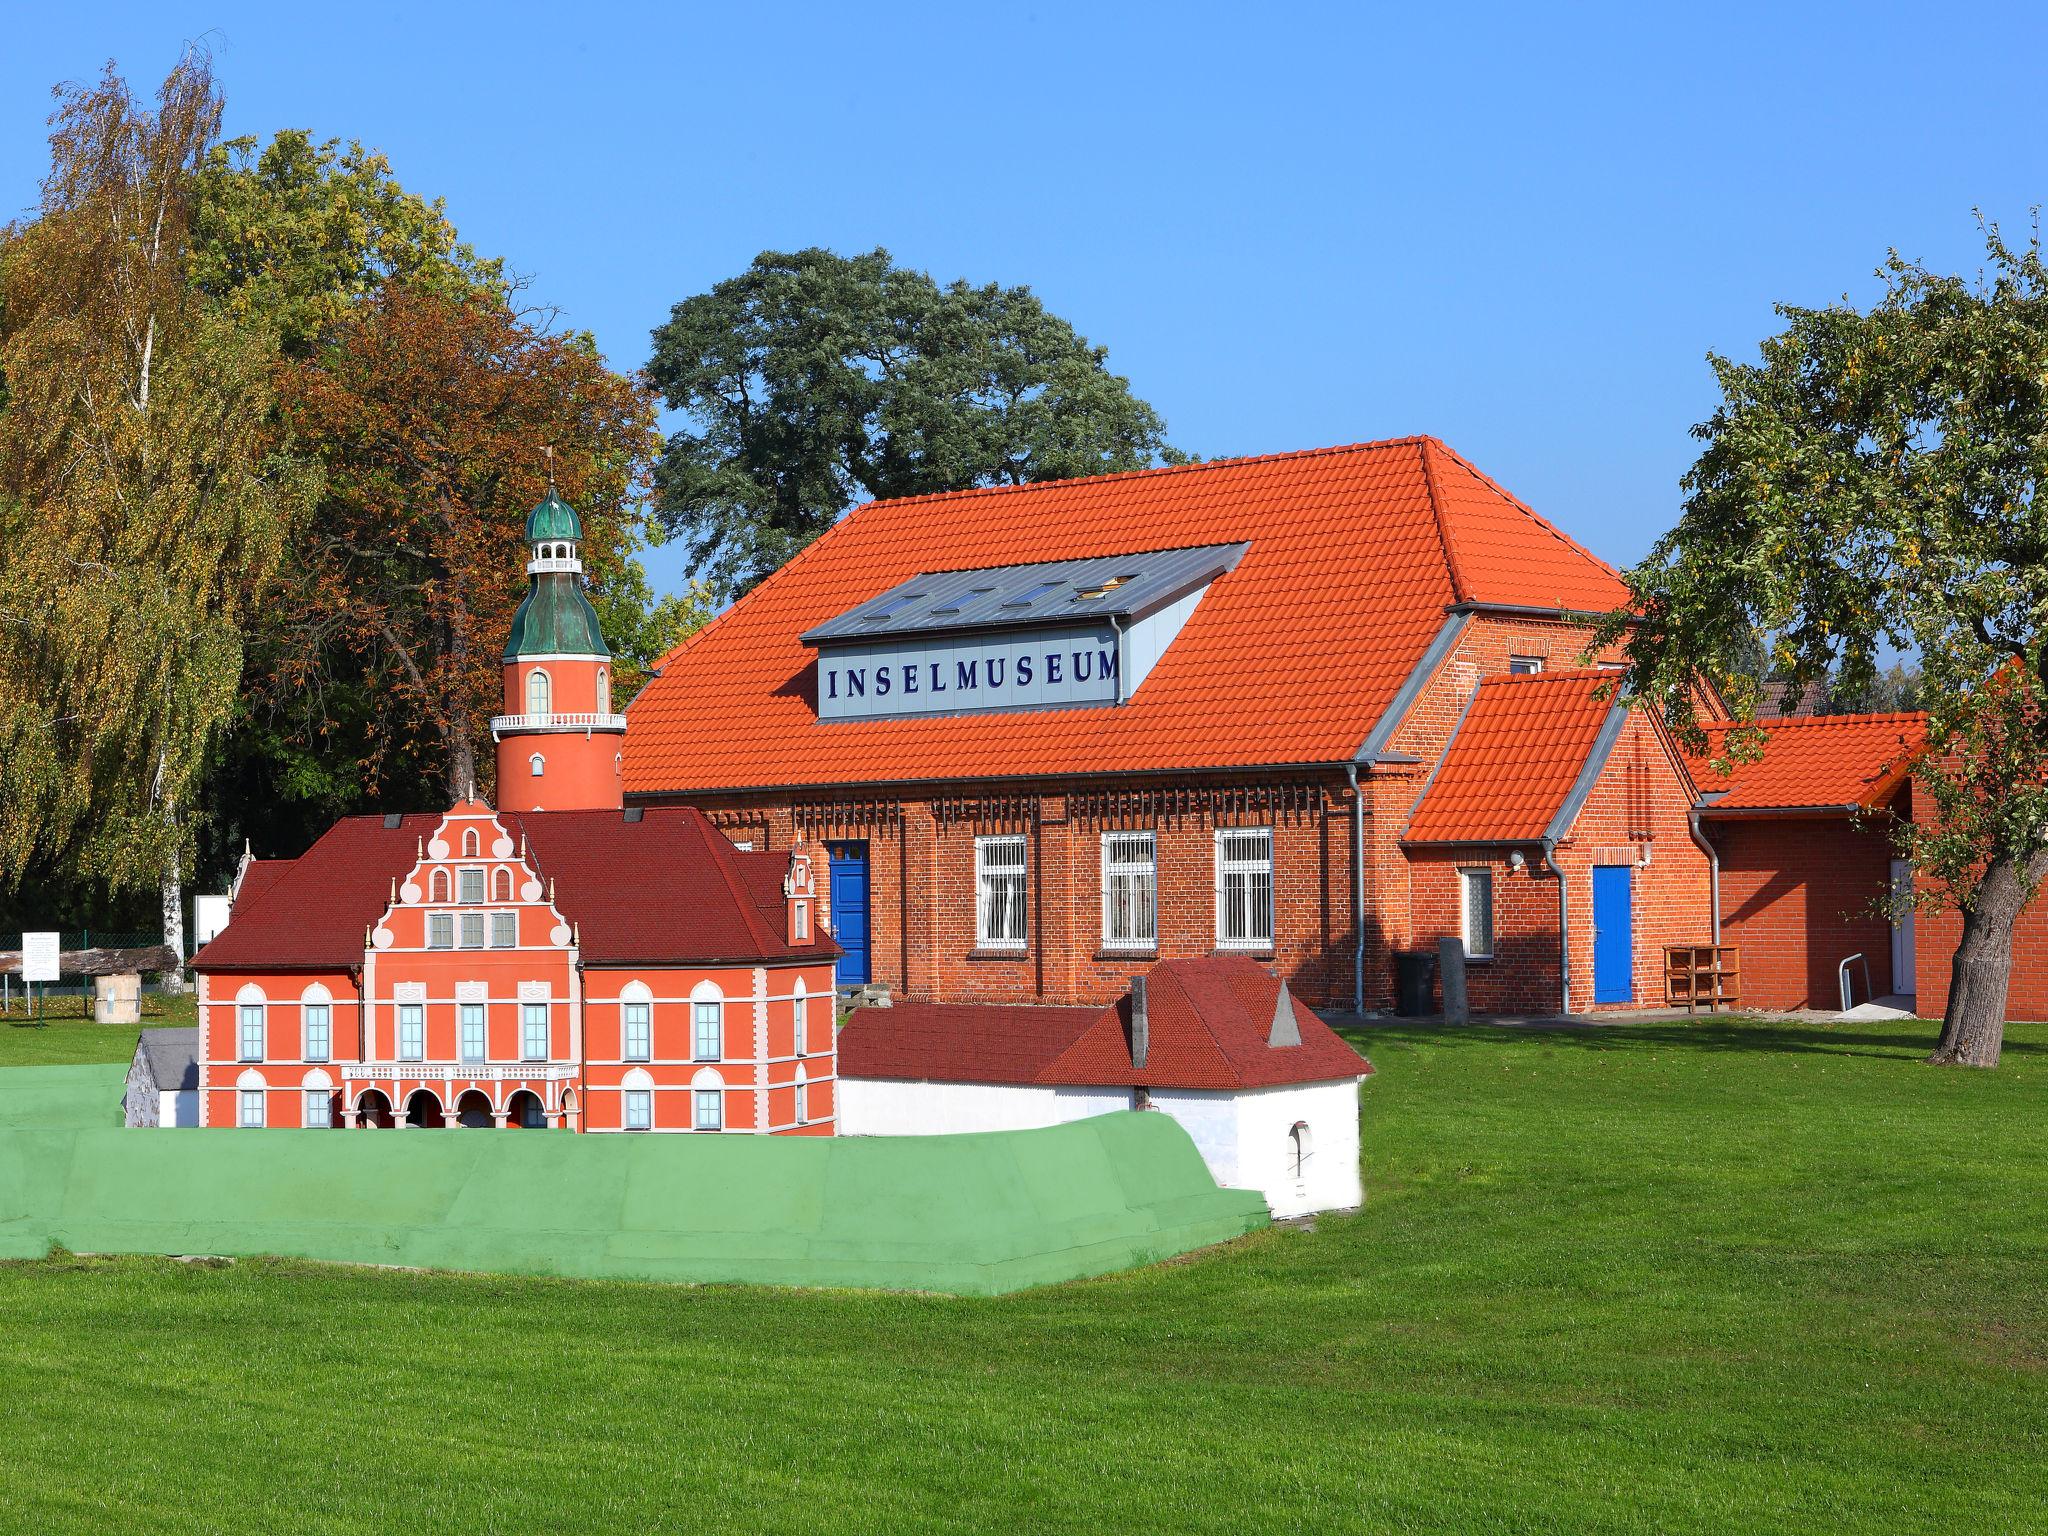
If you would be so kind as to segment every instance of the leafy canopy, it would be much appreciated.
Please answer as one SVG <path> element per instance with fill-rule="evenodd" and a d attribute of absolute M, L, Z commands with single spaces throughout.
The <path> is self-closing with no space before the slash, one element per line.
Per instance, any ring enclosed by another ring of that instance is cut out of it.
<path fill-rule="evenodd" d="M 855 501 L 1135 469 L 1182 458 L 1165 444 L 1162 419 L 1106 366 L 1106 349 L 1092 345 L 1025 287 L 946 285 L 894 263 L 884 249 L 848 258 L 816 248 L 791 253 L 763 252 L 745 272 L 675 306 L 669 320 L 656 330 L 648 377 L 690 424 L 670 436 L 657 468 L 657 514 L 668 533 L 688 533 L 692 558 L 722 596 L 742 593 L 824 531 Z"/>

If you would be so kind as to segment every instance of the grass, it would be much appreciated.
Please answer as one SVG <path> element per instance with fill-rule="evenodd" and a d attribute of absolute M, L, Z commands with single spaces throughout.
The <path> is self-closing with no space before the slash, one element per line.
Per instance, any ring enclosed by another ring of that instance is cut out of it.
<path fill-rule="evenodd" d="M 26 1015 L 18 998 L 12 1012 L 0 1013 L 0 1068 L 15 1066 L 70 1065 L 130 1061 L 134 1054 L 139 1028 L 190 1026 L 196 1019 L 196 1000 L 190 992 L 173 997 L 145 994 L 142 1025 L 101 1025 L 91 1022 L 74 997 L 54 999 L 51 1011 L 33 1019 Z"/>
<path fill-rule="evenodd" d="M 1365 1090 L 1368 1209 L 1133 1274 L 991 1301 L 476 1278 L 246 1262 L 222 1267 L 70 1258 L 0 1267 L 0 1371 L 12 1407 L 0 1429 L 0 1527 L 158 1530 L 557 1527 L 885 1530 L 2022 1531 L 2048 1528 L 2048 1027 L 2016 1028 L 1996 1074 L 1925 1069 L 1929 1025 L 1789 1026 L 1715 1021 L 1566 1032 L 1380 1027 L 1359 1037 L 1381 1071 Z"/>

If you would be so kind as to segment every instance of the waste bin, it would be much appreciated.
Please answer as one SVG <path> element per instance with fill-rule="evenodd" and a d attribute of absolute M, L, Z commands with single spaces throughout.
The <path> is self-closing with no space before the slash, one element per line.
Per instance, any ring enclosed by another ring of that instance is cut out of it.
<path fill-rule="evenodd" d="M 1438 965 L 1437 955 L 1426 952 L 1399 952 L 1395 954 L 1397 1014 L 1409 1017 L 1426 1016 L 1435 1013 L 1434 992 Z"/>

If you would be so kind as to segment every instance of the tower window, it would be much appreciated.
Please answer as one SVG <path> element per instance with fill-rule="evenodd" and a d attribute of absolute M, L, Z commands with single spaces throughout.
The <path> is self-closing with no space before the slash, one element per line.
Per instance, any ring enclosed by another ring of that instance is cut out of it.
<path fill-rule="evenodd" d="M 537 670 L 529 674 L 527 681 L 527 711 L 528 715 L 545 716 L 551 712 L 551 682 L 548 672 Z"/>
<path fill-rule="evenodd" d="M 543 777 L 544 759 L 541 754 L 535 753 L 530 758 L 531 777 Z"/>

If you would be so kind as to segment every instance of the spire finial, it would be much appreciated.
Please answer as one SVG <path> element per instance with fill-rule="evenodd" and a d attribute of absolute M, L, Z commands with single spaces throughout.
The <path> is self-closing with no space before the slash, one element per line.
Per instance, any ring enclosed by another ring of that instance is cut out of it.
<path fill-rule="evenodd" d="M 550 496 L 556 495 L 555 472 L 555 447 L 551 444 L 545 444 L 542 450 L 547 468 L 548 491 Z"/>

